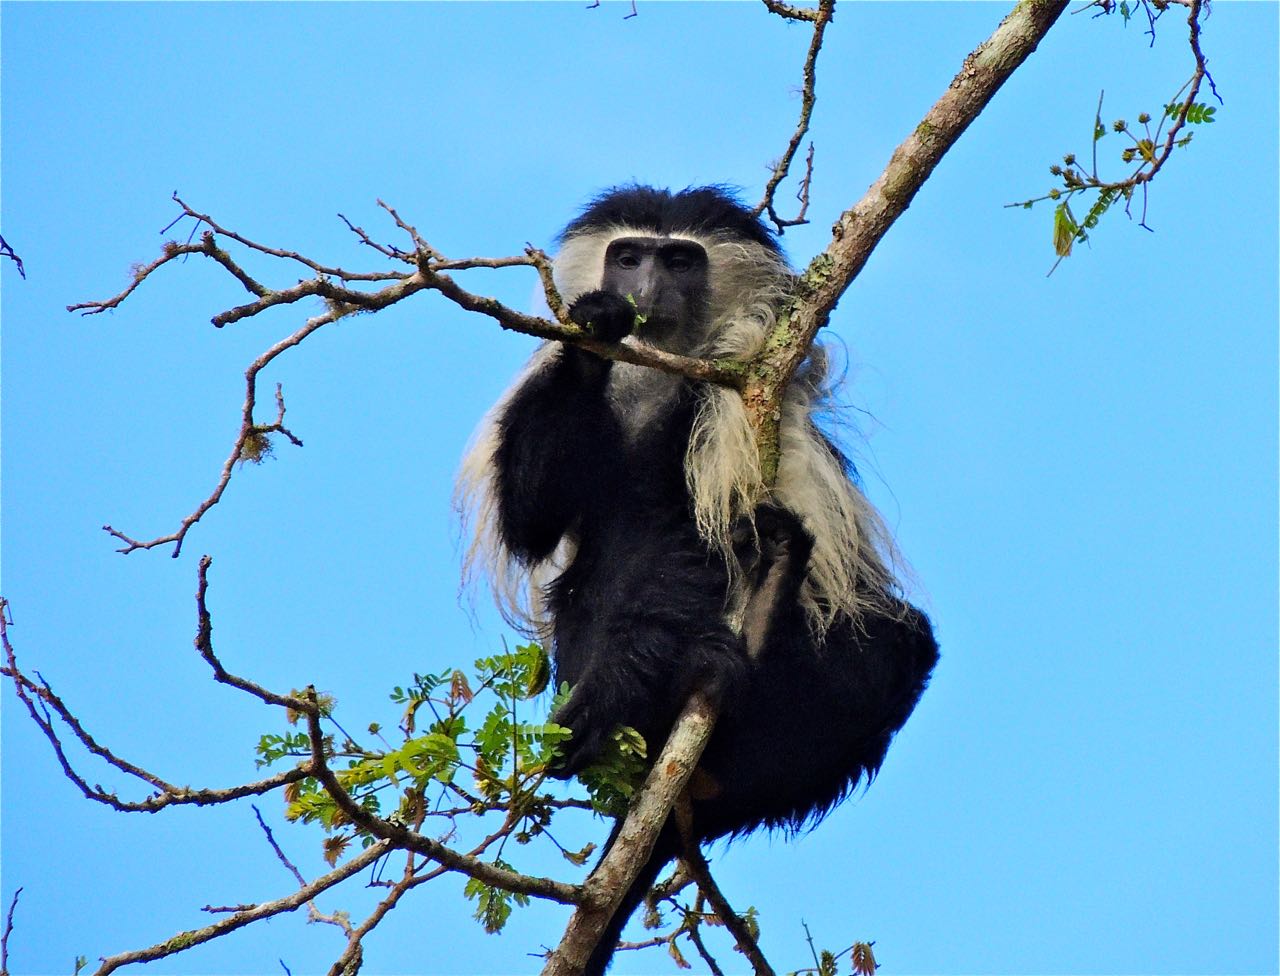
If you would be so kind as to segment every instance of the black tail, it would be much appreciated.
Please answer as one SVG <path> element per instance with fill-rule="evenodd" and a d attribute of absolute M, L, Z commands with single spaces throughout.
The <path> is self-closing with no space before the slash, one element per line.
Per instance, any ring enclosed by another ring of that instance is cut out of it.
<path fill-rule="evenodd" d="M 583 976 L 603 976 L 610 964 L 616 946 L 627 923 L 656 881 L 663 868 L 680 853 L 681 845 L 677 830 L 670 819 L 660 832 L 649 860 L 642 868 L 625 894 L 583 970 Z M 605 846 L 602 858 L 608 854 L 621 827 L 621 819 L 611 833 Z"/>

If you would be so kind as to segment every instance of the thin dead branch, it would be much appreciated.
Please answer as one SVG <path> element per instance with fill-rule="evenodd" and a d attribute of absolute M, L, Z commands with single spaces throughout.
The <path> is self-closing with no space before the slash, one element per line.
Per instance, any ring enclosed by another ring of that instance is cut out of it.
<path fill-rule="evenodd" d="M 717 916 L 734 938 L 738 949 L 752 964 L 755 976 L 775 976 L 774 971 L 760 949 L 757 942 L 744 921 L 732 908 L 711 875 L 709 866 L 696 843 L 690 843 L 687 839 L 682 857 L 690 874 L 715 911 Z"/>
<path fill-rule="evenodd" d="M 417 269 L 412 272 L 358 272 L 318 262 L 294 251 L 265 245 L 217 223 L 211 216 L 194 209 L 174 194 L 182 211 L 178 219 L 191 218 L 208 227 L 198 244 L 167 243 L 160 258 L 137 268 L 128 287 L 109 299 L 70 305 L 67 310 L 89 315 L 118 307 L 157 269 L 179 257 L 197 253 L 211 258 L 255 297 L 253 301 L 214 314 L 211 321 L 219 327 L 261 314 L 270 309 L 318 297 L 329 307 L 255 359 L 245 371 L 245 393 L 240 427 L 213 490 L 172 532 L 150 539 L 139 539 L 107 524 L 102 529 L 123 544 L 121 554 L 172 544 L 171 557 L 179 557 L 187 533 L 220 501 L 239 465 L 246 461 L 261 461 L 270 451 L 270 436 L 277 433 L 299 447 L 303 441 L 283 425 L 284 403 L 280 385 L 276 389 L 277 417 L 273 424 L 255 421 L 258 375 L 279 356 L 296 346 L 318 330 L 352 313 L 379 311 L 423 291 L 436 291 L 458 307 L 493 318 L 502 328 L 546 339 L 575 343 L 605 358 L 637 364 L 703 381 L 738 387 L 742 383 L 743 367 L 729 360 L 706 360 L 670 354 L 649 346 L 597 341 L 571 322 L 554 284 L 550 260 L 542 250 L 527 245 L 524 255 L 498 258 L 476 257 L 449 260 L 387 204 L 377 201 L 415 245 L 411 253 L 376 244 L 364 230 L 341 218 L 362 241 L 388 257 L 410 261 Z M 448 272 L 519 267 L 532 267 L 538 274 L 555 321 L 514 311 L 495 299 L 466 290 Z M 317 275 L 281 289 L 272 289 L 249 274 L 217 241 L 219 235 L 263 255 L 301 263 Z M 339 282 L 389 282 L 373 292 L 350 287 Z"/>
<path fill-rule="evenodd" d="M 183 787 L 171 783 L 151 772 L 119 756 L 94 738 L 42 676 L 29 677 L 20 667 L 8 633 L 8 625 L 3 612 L 8 604 L 0 598 L 0 636 L 6 660 L 0 674 L 10 679 L 20 700 L 53 749 L 65 776 L 89 799 L 121 812 L 154 813 L 169 807 L 187 805 L 206 806 L 227 803 L 244 797 L 262 795 L 305 778 L 310 773 L 304 765 L 258 781 L 220 789 Z M 123 801 L 115 793 L 90 783 L 72 764 L 58 731 L 54 716 L 67 728 L 82 747 L 118 771 L 151 787 L 155 792 L 140 801 Z"/>
<path fill-rule="evenodd" d="M 2 235 L 0 235 L 0 256 L 8 258 L 14 263 L 20 275 L 24 280 L 26 279 L 25 268 L 23 261 L 19 255 L 18 256 Z"/>
<path fill-rule="evenodd" d="M 801 90 L 801 111 L 797 126 L 781 158 L 774 164 L 761 201 L 751 212 L 756 216 L 766 213 L 780 234 L 784 233 L 786 227 L 807 224 L 807 212 L 813 168 L 814 149 L 811 142 L 806 159 L 806 174 L 797 193 L 801 208 L 795 218 L 787 219 L 780 217 L 775 208 L 774 199 L 778 188 L 788 175 L 792 161 L 808 130 L 816 98 L 816 61 L 822 46 L 825 29 L 834 16 L 835 0 L 820 0 L 819 6 L 811 11 L 765 0 L 766 5 L 773 12 L 789 18 L 811 21 L 813 25 L 813 34 L 803 68 L 803 82 Z M 794 11 L 794 15 L 782 10 Z"/>
<path fill-rule="evenodd" d="M 313 900 L 318 895 L 362 871 L 392 850 L 394 846 L 385 840 L 375 843 L 341 866 L 317 878 L 290 895 L 250 907 L 203 927 L 184 931 L 150 947 L 124 952 L 103 958 L 94 976 L 107 976 L 123 966 L 159 960 L 227 934 L 254 922 L 298 909 Z"/>
<path fill-rule="evenodd" d="M 0 936 L 0 976 L 9 976 L 8 955 L 8 943 L 14 927 L 14 916 L 19 898 L 24 889 L 20 886 L 14 892 L 7 914 L 3 932 Z"/>

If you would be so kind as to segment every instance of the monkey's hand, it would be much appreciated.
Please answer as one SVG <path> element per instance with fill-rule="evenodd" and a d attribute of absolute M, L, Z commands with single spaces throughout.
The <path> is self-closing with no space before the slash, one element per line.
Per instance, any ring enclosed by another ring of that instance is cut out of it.
<path fill-rule="evenodd" d="M 559 755 L 548 770 L 550 775 L 559 779 L 571 778 L 598 758 L 609 735 L 617 725 L 616 716 L 608 713 L 609 704 L 593 701 L 593 696 L 578 685 L 567 701 L 550 716 L 549 721 L 572 730 L 571 738 L 559 746 Z"/>
<path fill-rule="evenodd" d="M 751 517 L 743 516 L 735 524 L 731 534 L 732 547 L 747 580 L 753 585 L 758 585 L 773 571 L 797 576 L 802 579 L 814 546 L 814 538 L 795 514 L 782 506 L 770 503 L 758 505 Z"/>
<path fill-rule="evenodd" d="M 568 314 L 571 320 L 585 330 L 594 338 L 609 342 L 616 342 L 631 334 L 635 326 L 636 307 L 625 298 L 613 292 L 598 290 L 580 295 L 570 307 Z"/>
<path fill-rule="evenodd" d="M 549 721 L 572 730 L 572 737 L 560 746 L 560 757 L 550 770 L 552 777 L 569 778 L 597 760 L 614 729 L 620 725 L 633 727 L 644 737 L 653 760 L 661 749 L 681 708 L 695 690 L 702 690 L 716 701 L 733 694 L 745 683 L 748 664 L 741 641 L 723 627 L 701 635 L 682 634 L 683 640 L 647 627 L 638 619 L 626 637 L 618 640 L 612 665 L 593 669 L 576 684 L 568 700 L 553 713 Z"/>

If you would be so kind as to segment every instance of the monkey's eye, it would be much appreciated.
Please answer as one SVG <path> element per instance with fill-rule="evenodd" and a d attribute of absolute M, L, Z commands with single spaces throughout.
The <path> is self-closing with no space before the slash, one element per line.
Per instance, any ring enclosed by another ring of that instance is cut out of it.
<path fill-rule="evenodd" d="M 694 262 L 688 255 L 682 254 L 674 254 L 669 257 L 666 262 L 667 268 L 671 271 L 677 273 L 682 273 L 690 271 L 694 267 Z"/>
<path fill-rule="evenodd" d="M 641 263 L 640 258 L 634 253 L 629 251 L 625 251 L 618 254 L 615 259 L 615 263 L 620 267 L 628 269 L 634 269 L 639 267 Z"/>

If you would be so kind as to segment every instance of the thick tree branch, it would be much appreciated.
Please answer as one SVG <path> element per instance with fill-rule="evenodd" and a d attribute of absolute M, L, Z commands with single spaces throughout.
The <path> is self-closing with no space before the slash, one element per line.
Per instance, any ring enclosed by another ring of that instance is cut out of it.
<path fill-rule="evenodd" d="M 762 468 L 770 482 L 778 460 L 778 419 L 785 390 L 817 333 L 887 231 L 907 207 L 948 150 L 985 107 L 1002 85 L 1033 51 L 1067 6 L 1067 0 L 1023 0 L 1007 15 L 993 34 L 969 55 L 946 91 L 894 153 L 885 169 L 857 203 L 839 217 L 833 228 L 833 239 L 826 249 L 812 260 L 802 276 L 799 297 L 770 338 L 761 356 L 751 364 L 743 396 L 759 434 Z"/>
<path fill-rule="evenodd" d="M 598 864 L 583 886 L 582 903 L 572 916 L 560 942 L 548 959 L 541 976 L 574 976 L 581 971 L 634 877 L 649 858 L 658 834 L 698 762 L 717 717 L 717 710 L 703 694 L 697 692 L 685 707 L 664 747 L 626 816 L 621 830 L 609 852 Z"/>
<path fill-rule="evenodd" d="M 831 244 L 805 270 L 798 298 L 769 339 L 762 353 L 750 364 L 743 394 L 756 431 L 765 481 L 771 483 L 776 473 L 782 398 L 794 372 L 806 356 L 818 331 L 893 222 L 901 215 L 943 156 L 1019 65 L 1027 58 L 1064 10 L 1068 0 L 1023 0 L 1002 22 L 991 37 L 968 56 L 949 88 L 894 154 L 885 170 L 860 201 L 837 220 Z M 622 896 L 646 860 L 680 790 L 707 743 L 717 717 L 715 707 L 696 694 L 678 720 L 649 781 L 638 795 L 615 845 L 585 883 L 585 898 L 543 971 L 543 976 L 570 976 L 580 971 Z M 678 776 L 665 776 L 668 763 L 680 771 Z"/>
<path fill-rule="evenodd" d="M 786 3 L 781 0 L 763 0 L 765 6 L 771 12 L 789 20 L 815 22 L 820 15 L 818 8 L 805 8 Z"/>

